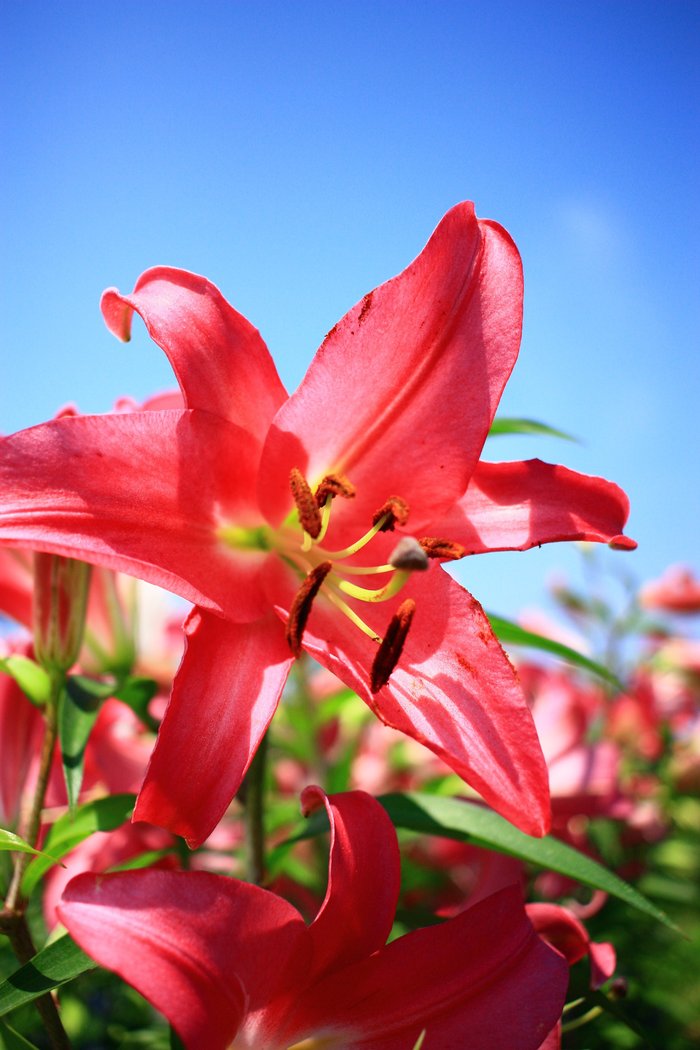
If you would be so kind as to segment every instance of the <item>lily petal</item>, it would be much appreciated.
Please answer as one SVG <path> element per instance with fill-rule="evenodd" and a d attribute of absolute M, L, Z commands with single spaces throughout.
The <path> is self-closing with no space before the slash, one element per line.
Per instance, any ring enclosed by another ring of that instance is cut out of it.
<path fill-rule="evenodd" d="M 207 873 L 146 870 L 103 876 L 83 874 L 70 881 L 56 912 L 80 947 L 101 965 L 121 975 L 167 1017 L 189 1049 L 226 1050 L 247 1013 L 265 1003 L 303 971 L 308 952 L 308 934 L 301 917 L 289 903 L 253 885 Z"/>
<path fill-rule="evenodd" d="M 568 980 L 568 969 L 563 959 L 540 940 L 526 917 L 518 888 L 509 887 L 470 908 L 447 923 L 414 932 L 396 940 L 372 956 L 315 985 L 310 994 L 301 997 L 295 1018 L 300 1030 L 318 1037 L 342 1032 L 344 1050 L 407 1050 L 426 1029 L 423 1050 L 441 1050 L 469 1045 L 469 1050 L 491 1050 L 495 1047 L 516 1047 L 520 1050 L 536 1050 L 560 1016 Z"/>
<path fill-rule="evenodd" d="M 139 278 L 131 295 L 125 296 L 112 287 L 102 295 L 101 307 L 107 327 L 121 340 L 129 341 L 133 311 L 141 316 L 151 337 L 166 353 L 173 367 L 188 408 L 205 410 L 226 418 L 246 430 L 261 442 L 276 411 L 287 397 L 268 350 L 257 329 L 231 307 L 218 289 L 207 279 L 186 271 L 168 267 L 155 267 L 144 272 Z"/>
<path fill-rule="evenodd" d="M 593 942 L 586 929 L 577 917 L 567 908 L 546 902 L 537 902 L 526 905 L 527 914 L 538 934 L 562 954 L 570 967 L 586 955 L 589 955 L 591 988 L 598 988 L 612 976 L 617 964 L 615 948 L 608 942 Z"/>
<path fill-rule="evenodd" d="M 602 478 L 582 474 L 561 466 L 533 460 L 502 463 L 480 462 L 463 497 L 432 529 L 463 545 L 469 555 L 500 550 L 524 550 L 544 543 L 578 540 L 603 542 L 619 548 L 634 549 L 637 543 L 621 534 L 629 514 L 629 502 L 626 495 L 617 485 Z"/>
<path fill-rule="evenodd" d="M 31 703 L 20 689 L 13 678 L 0 672 L 0 740 L 2 744 L 2 760 L 0 764 L 0 823 L 6 827 L 14 827 L 21 813 L 22 798 L 30 798 L 35 786 L 44 731 L 44 720 L 41 711 Z M 0 655 L 17 652 L 26 657 L 33 655 L 29 642 L 22 642 L 0 650 Z"/>
<path fill-rule="evenodd" d="M 62 418 L 21 432 L 0 441 L 0 487 L 4 493 L 0 513 L 0 544 L 61 554 L 132 574 L 237 620 L 253 620 L 266 610 L 256 581 L 266 555 L 255 552 L 236 553 L 226 547 L 216 532 L 228 522 L 256 525 L 262 521 L 254 499 L 255 449 L 253 439 L 241 429 L 205 412 L 164 411 Z"/>
<path fill-rule="evenodd" d="M 298 467 L 314 485 L 330 471 L 346 475 L 358 490 L 352 514 L 367 522 L 390 495 L 398 495 L 410 505 L 412 528 L 444 511 L 462 494 L 475 467 L 504 386 L 516 360 L 521 334 L 522 276 L 519 254 L 506 232 L 494 223 L 477 220 L 472 205 L 464 202 L 447 213 L 416 260 L 399 275 L 368 294 L 329 332 L 300 386 L 275 417 L 263 454 L 261 505 L 271 522 L 280 522 L 289 510 L 288 479 L 292 467 Z"/>
<path fill-rule="evenodd" d="M 416 612 L 400 659 L 387 684 L 374 695 L 369 688 L 369 671 L 378 647 L 335 608 L 321 592 L 313 606 L 303 640 L 304 648 L 363 698 L 382 721 L 424 744 L 474 787 L 492 807 L 525 832 L 541 836 L 550 825 L 548 774 L 528 704 L 513 668 L 492 631 L 479 603 L 437 564 L 425 573 L 416 573 L 400 595 L 416 600 Z M 293 576 L 269 562 L 265 582 L 281 617 L 286 620 L 296 584 Z M 391 603 L 358 603 L 347 602 L 380 637 L 391 616 Z"/>
<path fill-rule="evenodd" d="M 400 884 L 400 858 L 394 829 L 384 809 L 368 793 L 356 791 L 328 796 L 318 787 L 310 786 L 302 793 L 302 809 L 306 815 L 325 804 L 331 828 L 331 843 L 327 892 L 323 904 L 309 929 L 314 947 L 312 980 L 370 955 L 385 945 L 393 924 Z"/>
<path fill-rule="evenodd" d="M 31 630 L 33 622 L 33 556 L 24 550 L 0 549 L 0 613 L 5 614 Z"/>
<path fill-rule="evenodd" d="M 247 768 L 276 709 L 292 660 L 280 622 L 272 613 L 250 624 L 235 624 L 195 608 L 185 624 L 186 649 L 134 813 L 134 819 L 154 823 L 184 837 L 192 848 L 199 846 L 218 823 L 238 789 Z"/>

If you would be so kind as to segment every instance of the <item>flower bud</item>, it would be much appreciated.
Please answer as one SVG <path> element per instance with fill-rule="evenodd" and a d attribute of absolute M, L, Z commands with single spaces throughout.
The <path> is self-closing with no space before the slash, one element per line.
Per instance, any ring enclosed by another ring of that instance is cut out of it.
<path fill-rule="evenodd" d="M 82 641 L 85 618 L 91 566 L 85 563 L 58 555 L 37 552 L 34 557 L 34 644 L 36 660 L 47 670 L 67 671 L 76 661 Z"/>

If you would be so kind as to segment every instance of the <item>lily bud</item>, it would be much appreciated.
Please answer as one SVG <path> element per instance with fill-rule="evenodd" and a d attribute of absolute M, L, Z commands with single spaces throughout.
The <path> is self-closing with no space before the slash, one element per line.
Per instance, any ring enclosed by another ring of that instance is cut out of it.
<path fill-rule="evenodd" d="M 67 671 L 76 661 L 82 641 L 85 618 L 91 566 L 83 562 L 57 555 L 36 552 L 34 559 L 34 644 L 36 660 L 47 670 Z"/>

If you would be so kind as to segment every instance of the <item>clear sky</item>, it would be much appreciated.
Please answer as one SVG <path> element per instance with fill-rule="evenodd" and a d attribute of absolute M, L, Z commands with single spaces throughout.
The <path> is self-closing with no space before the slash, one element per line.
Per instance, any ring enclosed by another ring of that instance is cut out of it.
<path fill-rule="evenodd" d="M 389 2 L 229 2 L 27 0 L 3 5 L 0 13 L 2 298 L 0 433 L 43 421 L 69 400 L 85 411 L 104 411 L 122 393 L 141 397 L 172 385 L 167 361 L 139 327 L 127 348 L 108 336 L 98 311 L 99 293 L 110 284 L 128 292 L 142 269 L 161 262 L 204 273 L 260 328 L 290 389 L 297 384 L 325 332 L 367 290 L 398 272 L 415 256 L 444 212 L 458 200 L 474 199 L 479 215 L 499 220 L 513 235 L 523 256 L 526 283 L 525 326 L 521 355 L 500 413 L 538 418 L 580 436 L 579 446 L 544 438 L 495 439 L 486 446 L 488 459 L 541 457 L 614 479 L 628 491 L 633 508 L 628 531 L 641 543 L 637 554 L 614 556 L 641 579 L 656 575 L 670 562 L 684 561 L 700 569 L 697 544 L 699 525 L 699 184 L 700 4 L 695 0 L 572 2 Z M 457 573 L 488 608 L 507 616 L 542 600 L 545 579 L 555 566 L 575 573 L 577 554 L 561 545 L 524 554 L 473 558 Z"/>

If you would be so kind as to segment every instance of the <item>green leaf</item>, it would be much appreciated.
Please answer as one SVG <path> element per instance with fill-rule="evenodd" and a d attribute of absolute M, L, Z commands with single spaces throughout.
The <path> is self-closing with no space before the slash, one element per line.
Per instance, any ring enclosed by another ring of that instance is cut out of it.
<path fill-rule="evenodd" d="M 515 623 L 487 612 L 488 619 L 495 634 L 501 643 L 505 645 L 518 645 L 536 649 L 547 652 L 569 663 L 586 670 L 602 678 L 621 692 L 623 687 L 618 678 L 603 665 L 587 657 L 575 650 L 563 644 L 536 633 L 525 630 Z"/>
<path fill-rule="evenodd" d="M 31 960 L 0 983 L 0 1016 L 4 1016 L 11 1011 L 28 1003 L 56 987 L 95 967 L 95 963 L 78 947 L 67 933 L 50 943 Z"/>
<path fill-rule="evenodd" d="M 378 797 L 396 827 L 465 841 L 510 855 L 548 870 L 560 873 L 588 886 L 603 890 L 678 932 L 678 927 L 655 905 L 626 882 L 589 857 L 553 837 L 535 838 L 520 831 L 499 815 L 479 805 L 463 800 L 416 793 L 394 793 Z"/>
<path fill-rule="evenodd" d="M 534 420 L 523 418 L 514 418 L 496 417 L 489 430 L 489 436 L 514 435 L 536 435 L 549 436 L 577 443 L 579 439 L 565 432 Z"/>
<path fill-rule="evenodd" d="M 48 702 L 51 694 L 51 680 L 49 675 L 38 663 L 20 654 L 11 654 L 10 656 L 0 659 L 0 670 L 4 671 L 12 677 L 20 688 L 35 706 L 42 707 Z"/>
<path fill-rule="evenodd" d="M 77 807 L 73 813 L 66 813 L 56 821 L 47 834 L 44 844 L 45 850 L 51 853 L 51 858 L 42 856 L 35 859 L 27 866 L 22 882 L 22 892 L 28 898 L 44 874 L 53 864 L 90 835 L 98 831 L 110 831 L 122 825 L 130 816 L 135 800 L 134 794 L 121 794 L 89 802 Z"/>
<path fill-rule="evenodd" d="M 4 1050 L 38 1050 L 36 1044 L 32 1043 L 4 1022 L 0 1021 L 0 1047 Z"/>
<path fill-rule="evenodd" d="M 75 808 L 82 784 L 85 750 L 102 702 L 100 683 L 96 683 L 86 677 L 77 675 L 68 677 L 59 704 L 58 726 L 61 756 L 69 806 L 71 810 Z"/>
<path fill-rule="evenodd" d="M 147 728 L 157 733 L 160 723 L 148 712 L 148 705 L 158 691 L 158 683 L 152 679 L 144 677 L 129 677 L 119 684 L 119 688 L 114 691 L 113 695 L 131 708 Z"/>
<path fill-rule="evenodd" d="M 35 849 L 25 840 L 19 836 L 5 829 L 0 829 L 0 851 L 7 851 L 29 853 L 39 856 L 47 856 L 42 851 Z"/>

